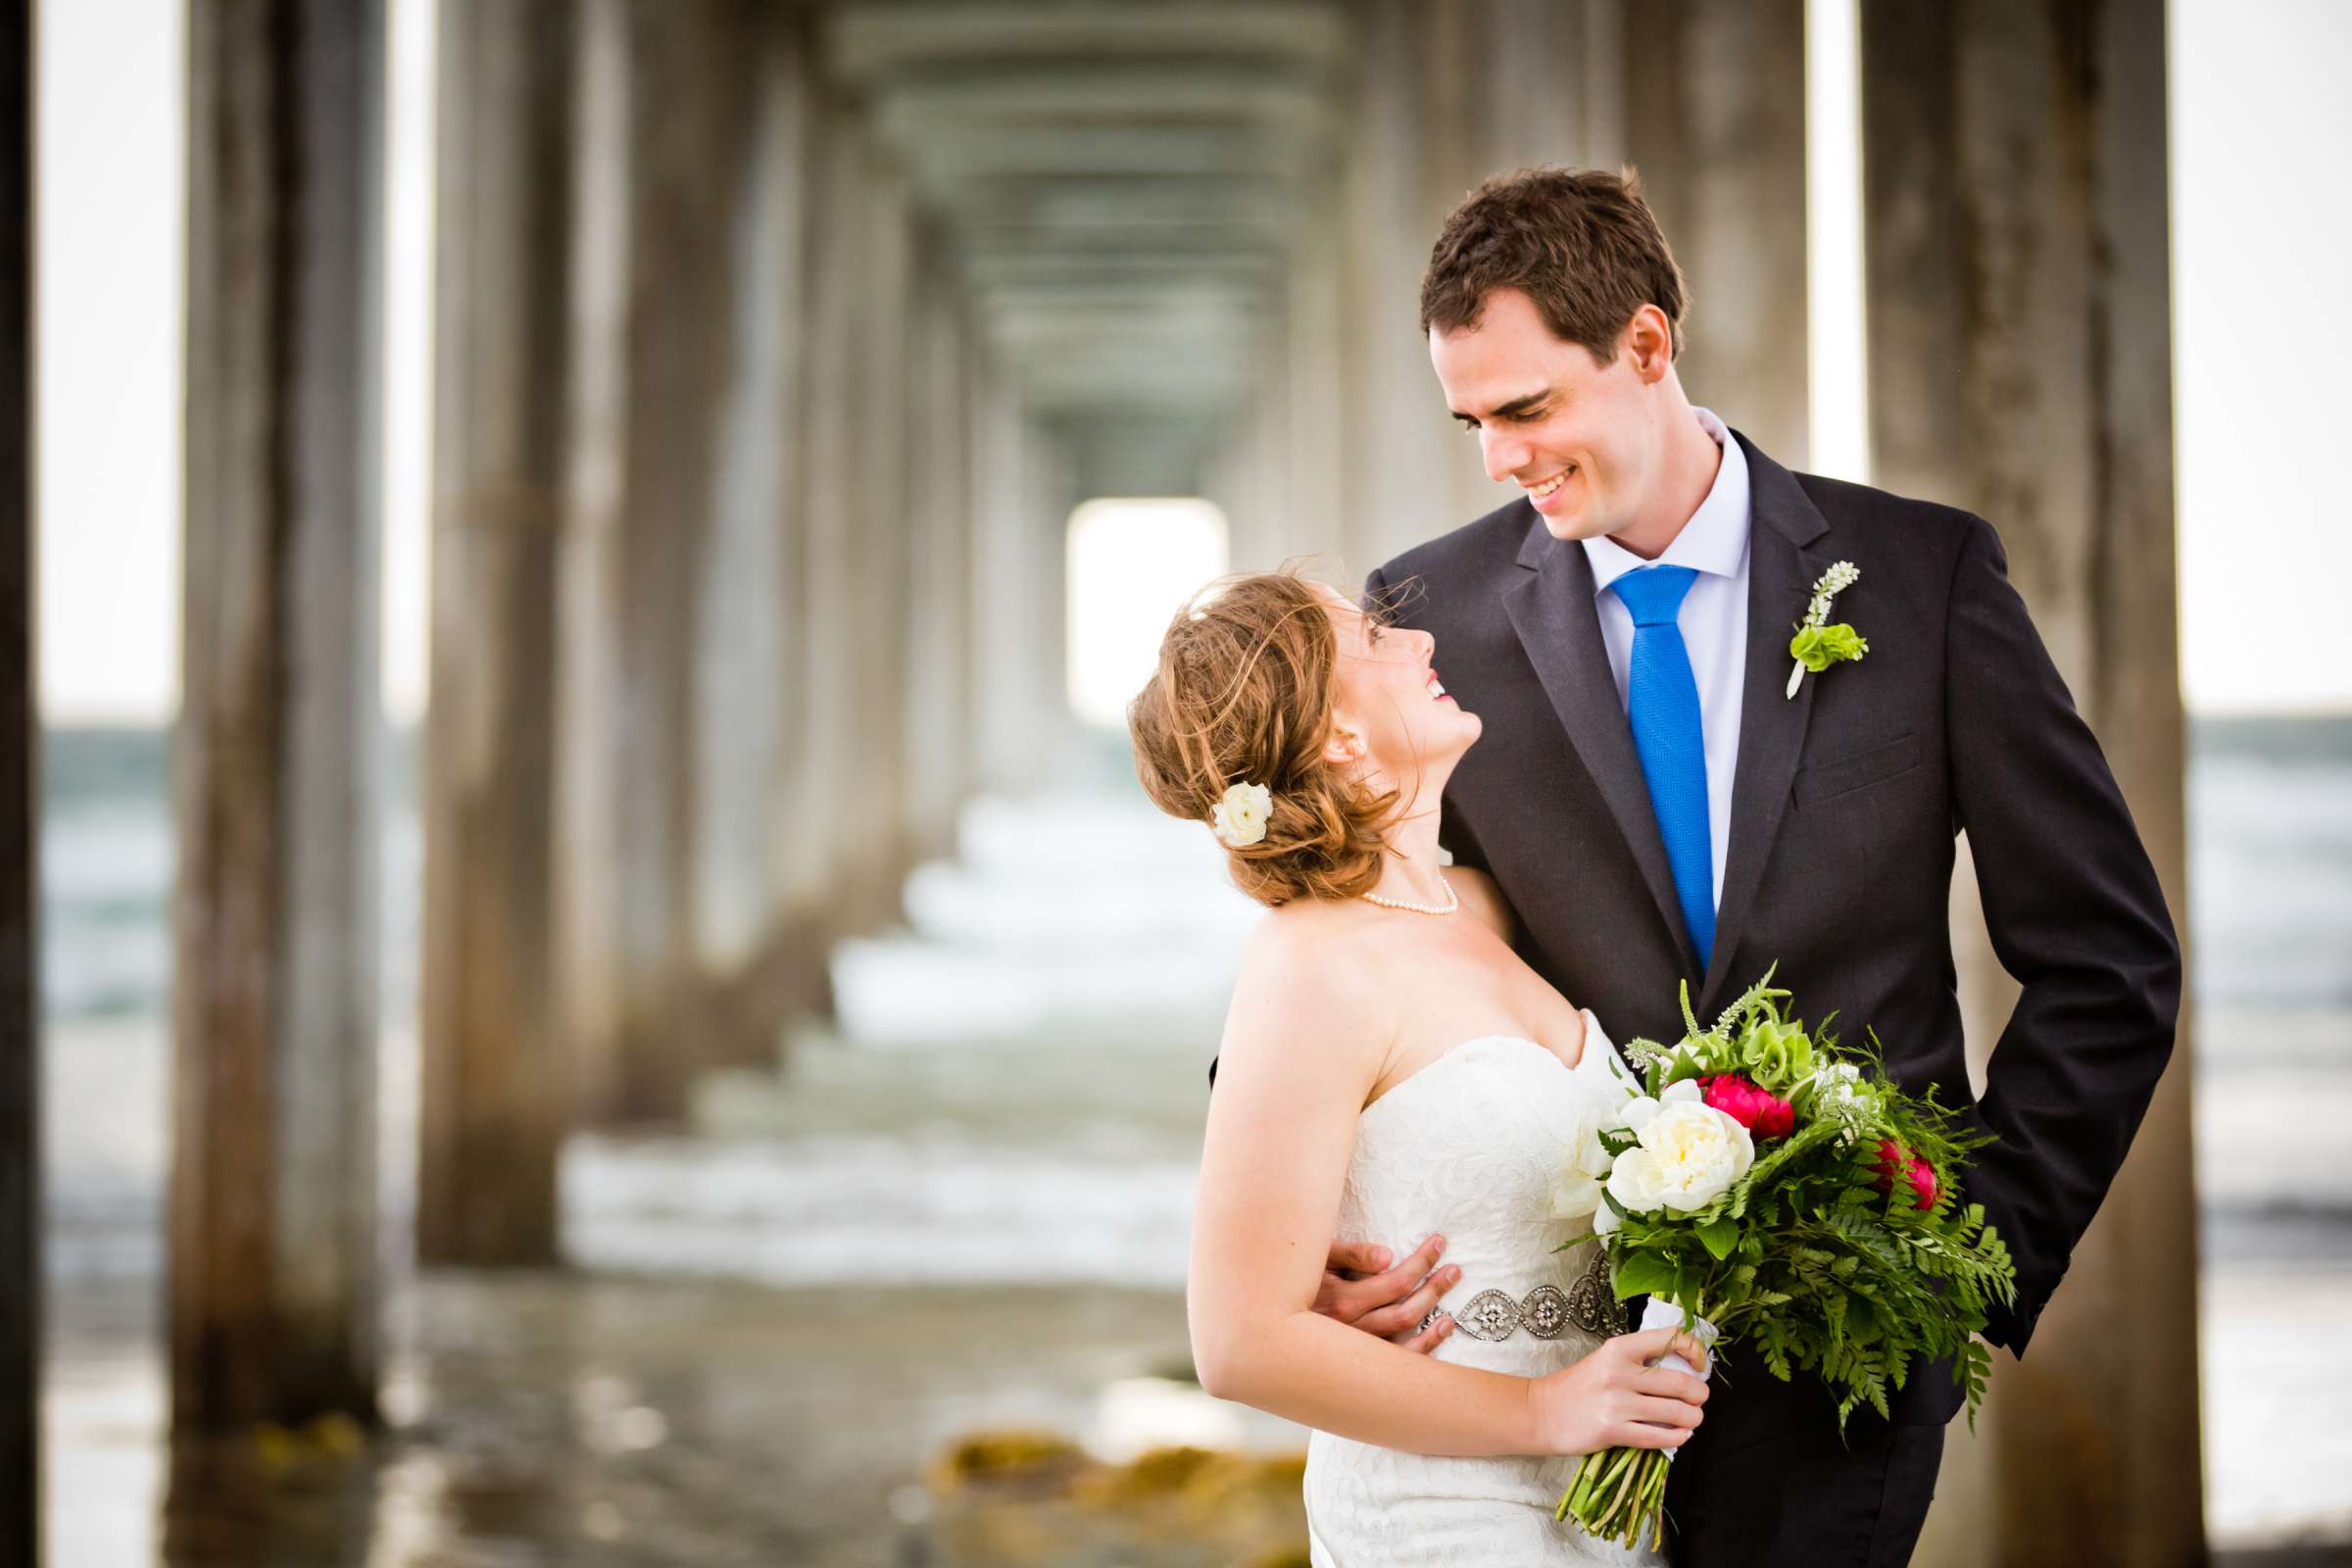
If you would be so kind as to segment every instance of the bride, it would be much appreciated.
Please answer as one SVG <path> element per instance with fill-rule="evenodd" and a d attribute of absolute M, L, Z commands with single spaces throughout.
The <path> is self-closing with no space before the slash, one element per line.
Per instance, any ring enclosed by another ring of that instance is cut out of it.
<path fill-rule="evenodd" d="M 1427 633 L 1389 628 L 1329 587 L 1281 573 L 1218 584 L 1176 615 L 1164 637 L 1156 672 L 1129 710 L 1140 779 L 1163 810 L 1214 824 L 1238 885 L 1273 909 L 1250 937 L 1228 1016 L 1208 1117 L 1188 1278 L 1191 1344 L 1204 1388 L 1313 1427 L 1304 1488 L 1312 1562 L 1342 1568 L 1433 1563 L 1655 1563 L 1661 1559 L 1594 1541 L 1550 1516 L 1580 1454 L 1613 1445 L 1677 1448 L 1701 1422 L 1702 1379 L 1649 1364 L 1671 1348 L 1704 1370 L 1704 1350 L 1672 1330 L 1624 1335 L 1586 1215 L 1555 1219 L 1550 1188 L 1572 1151 L 1582 1102 L 1624 1070 L 1592 1016 L 1570 1005 L 1513 955 L 1505 906 L 1483 877 L 1438 865 L 1439 795 L 1481 724 L 1444 693 Z M 1423 1285 L 1388 1343 L 1315 1311 L 1331 1243 L 1430 1233 L 1446 1259 Z"/>

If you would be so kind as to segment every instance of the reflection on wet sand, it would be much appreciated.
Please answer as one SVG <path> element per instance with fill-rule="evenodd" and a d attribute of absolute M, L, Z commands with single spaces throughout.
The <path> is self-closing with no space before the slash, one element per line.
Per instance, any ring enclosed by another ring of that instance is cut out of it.
<path fill-rule="evenodd" d="M 421 1568 L 536 1563 L 759 1565 L 1117 1563 L 1172 1567 L 1280 1560 L 1301 1542 L 1295 1429 L 1242 1416 L 1229 1433 L 1258 1456 L 1183 1448 L 1184 1400 L 1162 1396 L 1163 1442 L 1105 1389 L 1184 1388 L 1187 1344 L 1179 1296 L 1093 1287 L 771 1289 L 547 1273 L 509 1277 L 433 1274 L 396 1302 L 385 1430 L 370 1442 L 331 1425 L 292 1433 L 266 1429 L 177 1448 L 160 1477 L 161 1371 L 145 1343 L 65 1347 L 48 1412 L 59 1466 L 52 1479 L 51 1548 L 59 1563 Z M 1037 1463 L 974 1434 L 1052 1434 Z"/>

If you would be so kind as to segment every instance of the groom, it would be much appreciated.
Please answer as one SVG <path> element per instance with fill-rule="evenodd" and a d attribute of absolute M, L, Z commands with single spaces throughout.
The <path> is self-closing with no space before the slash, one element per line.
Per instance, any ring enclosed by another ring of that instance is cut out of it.
<path fill-rule="evenodd" d="M 1972 1115 L 1997 1137 L 1966 1178 L 2018 1266 L 2018 1303 L 1993 1317 L 1988 1337 L 2019 1354 L 2122 1161 L 2172 1049 L 2181 963 L 2162 894 L 2114 779 L 2009 581 L 1994 529 L 1964 512 L 1788 470 L 1685 396 L 1677 375 L 1684 285 L 1663 235 L 1633 183 L 1605 173 L 1545 169 L 1490 179 L 1446 220 L 1424 280 L 1420 318 L 1450 414 L 1479 441 L 1488 474 L 1524 492 L 1506 506 L 1378 568 L 1368 593 L 1434 636 L 1446 685 L 1486 726 L 1446 791 L 1443 840 L 1458 863 L 1490 872 L 1518 916 L 1522 956 L 1618 1038 L 1679 1039 L 1678 984 L 1709 1018 L 1773 964 L 1808 1018 L 1836 1011 L 1845 1034 L 1874 1029 L 1901 1085 L 1970 1103 L 1946 910 L 1957 831 L 1968 832 L 1994 951 L 2023 989 Z M 1674 1465 L 1668 1497 L 1677 1567 L 1903 1563 L 1932 1500 L 1946 1422 L 1962 1400 L 1945 1365 L 1916 1367 L 1886 1421 L 1863 1409 L 1841 1443 L 1830 1395 L 1804 1374 L 1784 1385 L 1753 1362 L 1715 1389 L 1704 1428 Z M 1840 561 L 1859 569 L 1830 614 L 1867 640 L 1867 657 L 1804 673 L 1791 694 L 1789 641 L 1819 578 Z M 1334 1251 L 1326 1311 L 1388 1328 L 1387 1298 L 1427 1271 L 1419 1254 L 1373 1283 L 1352 1249 Z"/>

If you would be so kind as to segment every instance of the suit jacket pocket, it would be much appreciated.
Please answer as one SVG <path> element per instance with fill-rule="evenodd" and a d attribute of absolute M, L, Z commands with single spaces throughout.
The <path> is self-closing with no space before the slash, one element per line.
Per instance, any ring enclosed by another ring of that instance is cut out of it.
<path fill-rule="evenodd" d="M 1801 770 L 1794 781 L 1794 799 L 1799 806 L 1810 806 L 1899 775 L 1918 764 L 1921 745 L 1916 734 L 1906 734 L 1893 740 L 1810 765 Z"/>

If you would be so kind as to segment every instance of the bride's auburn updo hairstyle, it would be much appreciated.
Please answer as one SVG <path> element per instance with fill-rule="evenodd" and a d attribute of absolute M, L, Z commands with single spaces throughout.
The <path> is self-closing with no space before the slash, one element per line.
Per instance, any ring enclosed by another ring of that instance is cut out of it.
<path fill-rule="evenodd" d="M 1271 795 L 1262 838 L 1239 846 L 1226 842 L 1233 880 L 1246 894 L 1271 906 L 1300 898 L 1352 899 L 1372 889 L 1382 872 L 1382 832 L 1398 796 L 1358 785 L 1326 762 L 1321 754 L 1332 732 L 1337 695 L 1339 644 L 1325 601 L 1308 581 L 1287 571 L 1232 577 L 1209 586 L 1179 610 L 1162 639 L 1156 670 L 1127 711 L 1139 778 L 1154 803 L 1171 815 L 1206 824 L 1230 786 L 1259 784 Z"/>

